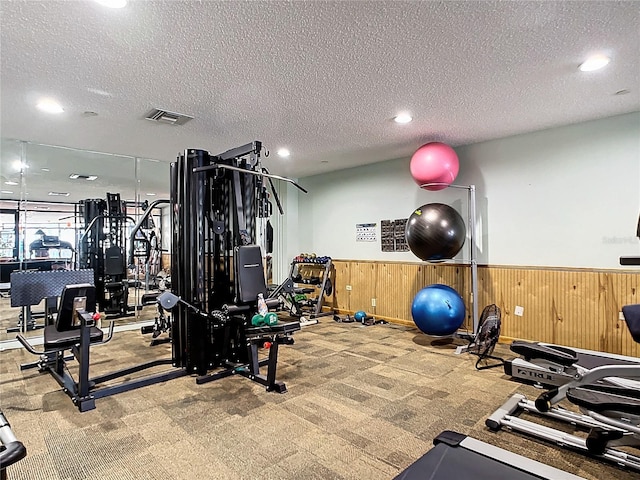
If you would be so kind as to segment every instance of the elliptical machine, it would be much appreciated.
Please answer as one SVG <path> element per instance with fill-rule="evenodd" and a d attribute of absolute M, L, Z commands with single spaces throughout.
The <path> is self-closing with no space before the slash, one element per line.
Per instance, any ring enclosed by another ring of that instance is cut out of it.
<path fill-rule="evenodd" d="M 627 467 L 640 471 L 640 457 L 612 447 L 619 446 L 629 446 L 640 447 L 640 359 L 629 357 L 569 349 L 552 345 L 523 342 L 515 342 L 510 349 L 524 357 L 505 363 L 505 372 L 516 378 L 552 388 L 539 396 L 534 402 L 519 394 L 514 394 L 484 422 L 492 430 L 497 431 L 503 427 L 520 432 Z M 587 430 L 589 435 L 585 438 L 519 418 L 517 414 L 524 411 L 561 421 Z M 633 340 L 640 344 L 640 305 L 622 306 L 623 316 Z M 556 406 L 564 398 L 579 407 L 582 414 Z M 620 265 L 640 265 L 640 257 L 620 257 Z M 640 218 L 636 235 L 640 238 Z"/>

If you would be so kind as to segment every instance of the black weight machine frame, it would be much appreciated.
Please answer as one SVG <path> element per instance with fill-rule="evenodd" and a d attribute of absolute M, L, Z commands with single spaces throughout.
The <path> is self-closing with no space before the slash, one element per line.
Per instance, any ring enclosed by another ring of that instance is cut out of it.
<path fill-rule="evenodd" d="M 282 208 L 272 183 L 273 178 L 291 183 L 302 191 L 307 192 L 291 179 L 269 174 L 260 164 L 261 142 L 256 141 L 214 156 L 203 150 L 187 149 L 171 167 L 172 254 L 171 259 L 172 292 L 180 301 L 173 304 L 172 339 L 174 364 L 198 375 L 197 383 L 205 383 L 237 373 L 266 386 L 268 391 L 285 392 L 285 384 L 275 380 L 278 345 L 294 343 L 289 335 L 300 328 L 300 322 L 279 323 L 273 326 L 251 327 L 251 317 L 257 313 L 257 295 L 261 292 L 266 299 L 267 293 L 260 247 L 255 245 L 259 226 L 257 221 L 268 217 L 272 210 L 267 189 L 266 178 L 281 214 Z M 270 347 L 269 359 L 258 360 L 258 349 L 268 343 Z M 268 306 L 276 307 L 278 300 L 267 299 Z M 267 365 L 267 375 L 260 374 L 260 367 Z M 213 369 L 222 369 L 208 374 Z"/>

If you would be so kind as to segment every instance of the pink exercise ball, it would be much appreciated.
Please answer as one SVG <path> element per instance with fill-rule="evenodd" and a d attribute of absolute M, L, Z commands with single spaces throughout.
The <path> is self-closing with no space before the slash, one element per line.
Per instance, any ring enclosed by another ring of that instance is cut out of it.
<path fill-rule="evenodd" d="M 445 185 L 422 187 L 428 190 L 435 191 L 444 189 L 454 181 L 459 171 L 459 161 L 456 153 L 453 148 L 443 143 L 437 142 L 432 142 L 424 145 L 417 150 L 413 155 L 411 159 L 410 166 L 411 175 L 417 184 L 421 185 L 429 183 L 441 183 Z"/>

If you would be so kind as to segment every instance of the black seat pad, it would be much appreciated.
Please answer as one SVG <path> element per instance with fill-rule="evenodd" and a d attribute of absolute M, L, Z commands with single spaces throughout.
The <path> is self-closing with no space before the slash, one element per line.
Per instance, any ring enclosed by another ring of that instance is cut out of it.
<path fill-rule="evenodd" d="M 315 291 L 314 289 L 310 288 L 296 288 L 294 291 L 294 293 L 299 294 L 307 294 L 314 293 Z"/>
<path fill-rule="evenodd" d="M 80 342 L 80 328 L 63 331 L 57 331 L 54 325 L 51 325 L 44 328 L 44 344 L 45 350 L 58 350 L 69 349 Z M 101 342 L 103 338 L 103 331 L 94 326 L 90 331 L 90 343 Z"/>
<path fill-rule="evenodd" d="M 516 353 L 523 356 L 527 360 L 536 358 L 550 361 L 565 366 L 570 366 L 576 363 L 578 359 L 577 353 L 567 348 L 557 347 L 552 347 L 530 342 L 518 341 L 514 341 L 511 345 L 511 350 Z"/>
<path fill-rule="evenodd" d="M 596 412 L 611 411 L 616 411 L 631 414 L 640 415 L 640 390 L 616 386 L 594 384 L 579 387 L 571 388 L 567 391 L 567 399 L 576 405 Z"/>

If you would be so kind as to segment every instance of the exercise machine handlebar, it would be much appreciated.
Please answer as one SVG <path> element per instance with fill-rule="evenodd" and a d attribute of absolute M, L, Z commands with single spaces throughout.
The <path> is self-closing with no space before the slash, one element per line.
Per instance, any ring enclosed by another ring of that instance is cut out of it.
<path fill-rule="evenodd" d="M 105 219 L 111 219 L 118 218 L 126 220 L 130 220 L 134 225 L 136 222 L 132 217 L 128 216 L 123 216 L 103 215 L 95 216 L 85 229 L 77 243 L 81 243 L 86 237 L 92 229 L 97 220 L 104 218 Z"/>
<path fill-rule="evenodd" d="M 18 334 L 16 338 L 31 354 L 38 355 L 47 355 L 55 353 L 60 350 L 46 350 L 40 351 L 36 350 L 22 334 Z M 109 329 L 106 338 L 100 342 L 92 342 L 92 345 L 98 345 L 107 343 L 113 338 L 114 330 L 115 320 L 111 319 L 107 321 L 109 321 Z M 86 320 L 80 315 L 82 319 L 83 325 L 84 327 Z M 94 326 L 87 323 L 86 322 L 86 326 Z"/>
<path fill-rule="evenodd" d="M 162 204 L 168 204 L 171 202 L 166 199 L 159 199 L 152 202 L 147 208 L 142 215 L 135 224 L 130 234 L 129 241 L 128 264 L 131 265 L 134 263 L 134 250 L 136 235 L 144 223 L 152 213 L 153 209 Z"/>
<path fill-rule="evenodd" d="M 210 165 L 201 167 L 197 167 L 193 168 L 193 172 L 195 173 L 218 169 L 223 169 L 237 171 L 244 173 L 278 180 L 287 182 L 293 184 L 297 188 L 303 192 L 308 193 L 309 192 L 293 180 L 289 178 L 267 173 L 255 171 L 223 164 L 215 163 Z"/>

